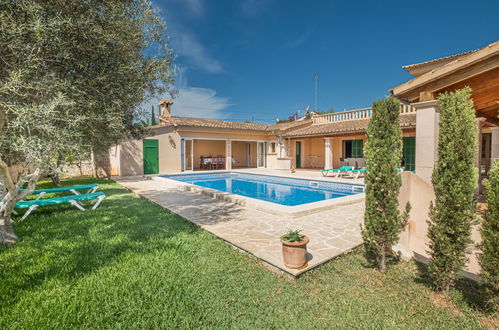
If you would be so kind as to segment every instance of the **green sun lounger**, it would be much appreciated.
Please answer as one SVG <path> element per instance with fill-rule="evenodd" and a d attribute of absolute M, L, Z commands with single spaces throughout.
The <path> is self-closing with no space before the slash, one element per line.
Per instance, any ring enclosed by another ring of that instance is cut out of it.
<path fill-rule="evenodd" d="M 22 220 L 23 220 L 33 211 L 39 207 L 53 205 L 66 204 L 70 204 L 76 207 L 82 211 L 85 211 L 85 209 L 79 202 L 87 200 L 96 200 L 91 209 L 96 209 L 102 201 L 106 196 L 103 192 L 96 192 L 98 193 L 79 194 L 68 196 L 59 197 L 42 199 L 25 201 L 20 201 L 16 204 L 15 209 L 27 209 L 26 213 L 23 215 Z"/>
<path fill-rule="evenodd" d="M 46 194 L 49 193 L 66 192 L 70 192 L 74 194 L 74 195 L 78 195 L 80 194 L 79 190 L 87 190 L 86 194 L 96 193 L 94 192 L 100 187 L 96 184 L 89 184 L 87 185 L 74 186 L 68 187 L 64 187 L 47 189 L 43 189 L 35 190 L 33 191 L 32 195 L 38 195 L 35 200 L 38 200 Z M 20 191 L 24 190 L 25 189 L 20 189 Z"/>
<path fill-rule="evenodd" d="M 323 176 L 327 176 L 329 172 L 333 172 L 331 173 L 336 174 L 335 177 L 337 177 L 341 174 L 339 173 L 346 173 L 354 169 L 353 168 L 352 166 L 342 166 L 342 167 L 335 169 L 326 169 L 322 170 L 322 174 Z"/>
<path fill-rule="evenodd" d="M 353 177 L 351 178 L 357 179 L 360 175 L 366 171 L 366 167 L 364 167 L 362 168 L 349 171 L 348 172 L 348 177 Z"/>

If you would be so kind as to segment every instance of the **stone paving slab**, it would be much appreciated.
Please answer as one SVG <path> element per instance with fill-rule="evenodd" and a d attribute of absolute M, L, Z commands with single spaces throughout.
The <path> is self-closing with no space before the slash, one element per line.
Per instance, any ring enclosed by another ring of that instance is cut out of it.
<path fill-rule="evenodd" d="M 332 209 L 296 218 L 279 216 L 245 207 L 198 193 L 180 190 L 174 185 L 161 181 L 152 180 L 141 177 L 121 177 L 114 180 L 120 184 L 136 193 L 198 225 L 220 238 L 253 255 L 284 272 L 296 276 L 354 248 L 362 243 L 360 232 L 360 225 L 363 221 L 364 207 L 364 202 L 338 206 Z M 299 229 L 311 239 L 308 245 L 308 267 L 299 270 L 286 268 L 283 262 L 279 237 L 289 229 Z"/>

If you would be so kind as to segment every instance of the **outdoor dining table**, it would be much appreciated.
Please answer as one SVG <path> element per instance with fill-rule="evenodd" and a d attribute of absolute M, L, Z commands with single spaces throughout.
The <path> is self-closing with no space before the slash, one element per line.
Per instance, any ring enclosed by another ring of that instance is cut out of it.
<path fill-rule="evenodd" d="M 200 167 L 206 169 L 210 168 L 209 169 L 225 167 L 225 157 L 200 157 Z"/>

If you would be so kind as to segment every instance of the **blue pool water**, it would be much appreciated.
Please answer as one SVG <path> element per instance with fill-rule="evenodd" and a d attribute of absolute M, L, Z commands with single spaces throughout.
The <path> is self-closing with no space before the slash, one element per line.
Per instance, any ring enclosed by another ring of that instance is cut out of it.
<path fill-rule="evenodd" d="M 231 193 L 288 206 L 293 206 L 351 195 L 363 192 L 363 185 L 299 179 L 231 172 L 224 172 L 220 173 L 189 174 L 171 175 L 163 175 L 162 177 L 217 190 Z"/>

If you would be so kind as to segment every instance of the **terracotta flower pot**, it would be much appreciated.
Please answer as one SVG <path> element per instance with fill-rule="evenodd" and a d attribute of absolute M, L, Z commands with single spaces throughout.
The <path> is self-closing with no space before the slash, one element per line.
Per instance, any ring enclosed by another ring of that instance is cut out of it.
<path fill-rule="evenodd" d="M 309 241 L 308 237 L 302 234 L 303 240 L 300 242 L 296 242 L 294 243 L 285 241 L 281 239 L 283 256 L 284 262 L 287 268 L 299 268 L 306 264 L 307 245 Z"/>

